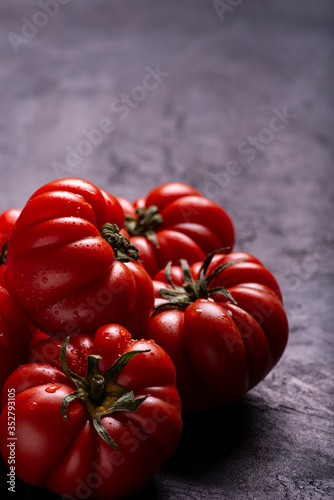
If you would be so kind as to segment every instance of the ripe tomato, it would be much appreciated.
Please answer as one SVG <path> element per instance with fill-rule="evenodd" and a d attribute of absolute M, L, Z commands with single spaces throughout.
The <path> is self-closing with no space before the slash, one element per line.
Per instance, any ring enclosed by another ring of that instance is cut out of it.
<path fill-rule="evenodd" d="M 139 258 L 136 250 L 118 230 L 123 225 L 124 215 L 121 206 L 113 196 L 84 180 L 70 178 L 51 182 L 34 193 L 23 209 L 15 225 L 9 241 L 5 274 L 7 287 L 32 323 L 47 334 L 65 333 L 69 335 L 76 333 L 93 333 L 98 327 L 111 322 L 120 323 L 129 328 L 133 334 L 138 334 L 152 312 L 154 300 L 153 286 L 150 278 L 141 264 L 132 261 Z"/>
<path fill-rule="evenodd" d="M 8 241 L 14 225 L 20 213 L 20 209 L 9 209 L 5 211 L 0 215 L 0 285 L 3 286 L 5 285 L 4 276 L 4 265 L 6 261 L 7 251 L 7 247 Z"/>
<path fill-rule="evenodd" d="M 156 343 L 143 340 L 133 341 L 128 331 L 118 325 L 109 325 L 99 328 L 93 339 L 81 334 L 62 345 L 62 369 L 43 363 L 30 363 L 19 368 L 8 378 L 3 391 L 0 424 L 1 439 L 0 449 L 6 463 L 10 464 L 10 433 L 8 429 L 8 410 L 15 406 L 16 421 L 15 436 L 15 473 L 28 484 L 46 487 L 64 497 L 110 499 L 116 499 L 133 493 L 142 487 L 158 470 L 174 451 L 180 438 L 182 427 L 180 400 L 175 384 L 175 369 L 168 355 Z M 14 406 L 8 399 L 8 394 L 15 394 Z M 50 339 L 50 343 L 57 349 L 57 339 Z M 79 367 L 89 367 L 84 379 L 85 370 Z"/>
<path fill-rule="evenodd" d="M 177 381 L 184 409 L 193 411 L 212 408 L 235 401 L 261 381 L 279 360 L 286 346 L 288 335 L 288 325 L 278 285 L 274 277 L 259 261 L 249 254 L 239 252 L 226 255 L 209 255 L 205 261 L 189 267 L 186 261 L 181 261 L 182 267 L 166 267 L 165 278 L 160 271 L 157 276 L 156 290 L 160 289 L 162 280 L 167 284 L 166 289 L 158 292 L 156 302 L 157 309 L 145 332 L 146 338 L 152 338 L 168 352 L 176 367 Z"/>
<path fill-rule="evenodd" d="M 130 236 L 130 241 L 138 248 L 140 256 L 148 273 L 152 277 L 171 260 L 176 265 L 180 258 L 185 258 L 190 264 L 204 259 L 206 254 L 218 248 L 232 249 L 234 242 L 234 230 L 232 222 L 225 210 L 215 203 L 201 195 L 197 190 L 186 184 L 177 182 L 164 184 L 153 189 L 145 199 L 139 198 L 133 205 L 127 200 L 123 198 L 118 198 L 126 216 L 125 227 Z"/>
<path fill-rule="evenodd" d="M 26 324 L 24 316 L 17 305 L 7 291 L 0 285 L 0 391 L 7 377 L 21 364 L 27 362 L 29 355 L 29 342 L 31 334 Z"/>

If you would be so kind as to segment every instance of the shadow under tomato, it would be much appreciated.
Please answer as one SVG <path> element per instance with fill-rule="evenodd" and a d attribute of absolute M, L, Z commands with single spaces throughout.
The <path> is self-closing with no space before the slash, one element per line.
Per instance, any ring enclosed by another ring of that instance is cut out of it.
<path fill-rule="evenodd" d="M 1 479 L 0 488 L 0 496 L 1 500 L 13 500 L 17 499 L 22 500 L 59 500 L 62 498 L 50 491 L 44 488 L 34 487 L 27 484 L 22 481 L 17 477 L 15 477 L 15 493 L 8 490 L 9 484 L 7 484 L 8 477 L 7 476 L 8 472 L 8 468 L 0 455 L 0 475 Z"/>
<path fill-rule="evenodd" d="M 65 500 L 65 497 L 57 495 L 51 491 L 44 488 L 31 486 L 22 481 L 17 477 L 15 477 L 15 493 L 8 491 L 7 477 L 8 469 L 0 454 L 0 496 L 1 500 Z M 159 491 L 159 484 L 155 484 L 154 478 L 146 484 L 140 491 L 130 496 L 124 497 L 124 500 L 139 500 L 143 499 L 148 500 L 156 500 L 157 498 L 164 500 L 162 491 Z"/>
<path fill-rule="evenodd" d="M 248 423 L 251 419 L 252 407 L 248 405 L 247 400 L 241 399 L 235 403 L 214 410 L 198 413 L 184 413 L 183 418 L 183 430 L 181 439 L 178 447 L 172 458 L 168 461 L 162 469 L 162 472 L 184 477 L 198 476 L 218 463 L 222 463 L 237 450 L 243 447 L 248 437 L 250 428 Z"/>
<path fill-rule="evenodd" d="M 137 493 L 126 498 L 125 500 L 154 500 L 158 498 L 162 500 L 170 498 L 168 484 L 173 477 L 177 482 L 177 477 L 200 477 L 206 471 L 227 459 L 237 450 L 243 447 L 248 439 L 250 429 L 249 424 L 252 419 L 253 408 L 245 397 L 235 403 L 215 410 L 198 413 L 183 413 L 183 430 L 181 439 L 177 449 L 173 455 L 163 467 L 160 472 Z M 8 491 L 7 478 L 8 470 L 2 458 L 0 464 L 0 476 L 2 480 L 0 492 L 1 500 L 13 499 L 28 500 L 63 500 L 65 499 L 44 488 L 29 486 L 16 477 L 16 488 L 15 495 Z"/>

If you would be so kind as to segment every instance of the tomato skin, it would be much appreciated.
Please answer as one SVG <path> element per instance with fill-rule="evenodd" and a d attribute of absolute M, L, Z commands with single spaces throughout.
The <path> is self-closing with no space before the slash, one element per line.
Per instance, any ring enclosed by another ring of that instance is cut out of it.
<path fill-rule="evenodd" d="M 180 398 L 175 385 L 176 380 L 175 369 L 169 356 L 155 343 L 144 340 L 133 341 L 128 331 L 122 326 L 113 324 L 100 327 L 93 338 L 82 334 L 71 337 L 67 347 L 67 360 L 76 358 L 77 362 L 86 360 L 87 353 L 101 354 L 102 359 L 98 362 L 102 374 L 122 353 L 137 350 L 150 350 L 138 354 L 131 359 L 118 376 L 117 383 L 134 392 L 135 398 L 149 395 L 135 413 L 121 411 L 102 417 L 101 421 L 118 447 L 119 451 L 107 444 L 96 432 L 85 407 L 78 399 L 70 403 L 67 410 L 68 422 L 63 421 L 60 409 L 63 398 L 75 389 L 70 381 L 59 368 L 41 362 L 23 365 L 10 376 L 5 385 L 2 396 L 3 409 L 0 419 L 0 435 L 7 437 L 8 421 L 6 399 L 8 388 L 15 388 L 16 434 L 16 474 L 27 483 L 48 488 L 61 496 L 81 498 L 85 491 L 85 498 L 116 499 L 136 492 L 154 475 L 174 451 L 180 438 L 182 426 Z M 57 364 L 56 357 L 49 356 L 52 349 L 45 349 L 46 345 L 60 348 L 61 339 L 51 338 L 40 341 L 44 347 L 45 361 Z M 1 452 L 6 462 L 9 457 L 8 440 L 4 439 L 0 444 Z M 37 346 L 43 359 L 43 347 Z M 71 368 L 78 372 L 72 362 Z"/>
<path fill-rule="evenodd" d="M 26 324 L 24 316 L 15 302 L 6 289 L 0 286 L 0 370 L 0 391 L 5 381 L 12 371 L 14 371 L 18 365 L 27 362 L 29 354 L 29 343 L 31 334 Z"/>
<path fill-rule="evenodd" d="M 5 267 L 4 265 L 0 265 L 0 286 L 4 287 L 4 288 L 6 287 L 4 275 L 4 271 Z"/>
<path fill-rule="evenodd" d="M 204 197 L 192 196 L 179 198 L 168 205 L 162 210 L 161 214 L 163 219 L 161 230 L 169 226 L 185 222 L 190 224 L 193 223 L 202 225 L 212 230 L 219 239 L 221 243 L 221 247 L 231 250 L 234 243 L 234 229 L 230 218 L 226 212 L 217 204 L 210 200 Z M 209 250 L 211 251 L 216 250 L 217 246 Z"/>
<path fill-rule="evenodd" d="M 151 277 L 155 275 L 161 268 L 154 244 L 144 237 L 140 236 L 134 236 L 129 238 L 133 245 L 135 245 L 139 252 L 140 258 L 146 270 Z"/>
<path fill-rule="evenodd" d="M 3 246 L 8 240 L 12 231 L 14 225 L 21 211 L 20 209 L 9 209 L 5 211 L 0 215 L 0 248 L 1 250 Z"/>
<path fill-rule="evenodd" d="M 127 316 L 135 309 L 140 327 L 150 317 L 153 307 L 153 298 L 140 308 L 136 305 L 138 300 L 142 305 L 139 290 L 143 290 L 147 298 L 153 289 L 149 276 L 142 271 L 140 276 L 124 263 L 116 260 L 113 249 L 99 233 L 101 228 L 107 221 L 122 228 L 124 221 L 124 213 L 116 198 L 85 180 L 68 178 L 55 181 L 43 186 L 32 195 L 17 220 L 10 238 L 5 269 L 5 281 L 10 292 L 18 302 L 28 319 L 38 328 L 48 334 L 54 335 L 62 331 L 70 335 L 81 332 L 91 334 L 101 325 L 113 322 L 125 323 Z M 133 334 L 140 334 L 138 327 L 133 321 L 132 326 Z"/>
<path fill-rule="evenodd" d="M 145 337 L 153 339 L 169 353 L 176 367 L 177 381 L 184 410 L 193 411 L 202 411 L 235 401 L 261 381 L 275 365 L 283 354 L 288 338 L 288 324 L 277 282 L 271 273 L 252 255 L 239 252 L 223 255 L 215 254 L 205 276 L 210 274 L 222 264 L 247 259 L 247 261 L 234 263 L 220 272 L 209 284 L 209 288 L 226 287 L 238 305 L 221 295 L 215 294 L 210 297 L 196 300 L 183 310 L 158 310 L 151 319 L 145 332 Z M 168 302 L 159 296 L 159 290 L 164 286 L 170 288 L 163 272 L 159 271 L 154 280 L 156 299 L 156 306 Z M 175 285 L 182 286 L 184 281 L 182 270 L 179 266 L 171 266 L 171 277 Z M 203 262 L 193 264 L 190 268 L 191 274 L 196 281 Z"/>
<path fill-rule="evenodd" d="M 242 283 L 260 283 L 266 286 L 275 292 L 275 293 L 282 301 L 282 295 L 278 284 L 275 278 L 269 270 L 264 267 L 262 263 L 253 256 L 244 252 L 233 252 L 223 256 L 217 255 L 213 263 L 209 266 L 208 273 L 209 274 L 222 264 L 241 261 L 229 266 L 225 270 L 212 280 L 211 287 L 222 286 L 227 288 Z"/>
<path fill-rule="evenodd" d="M 185 196 L 202 196 L 201 193 L 191 186 L 184 183 L 178 182 L 173 182 L 171 183 L 167 183 L 156 187 L 150 191 L 146 198 L 146 206 L 150 206 L 153 205 L 157 206 L 160 212 L 165 209 L 166 206 L 178 199 Z"/>
<path fill-rule="evenodd" d="M 248 311 L 259 323 L 265 334 L 269 349 L 272 357 L 271 368 L 275 365 L 282 355 L 285 349 L 288 338 L 288 327 L 286 315 L 283 308 L 282 303 L 276 295 L 269 288 L 257 283 L 246 283 L 242 285 L 237 285 L 230 288 L 230 292 L 242 309 Z"/>
<path fill-rule="evenodd" d="M 157 255 L 159 267 L 160 269 L 166 265 L 170 260 L 173 262 L 178 262 L 181 256 L 185 255 L 188 261 L 194 262 L 204 258 L 205 255 L 198 245 L 186 235 L 180 232 L 167 229 L 165 230 L 160 230 L 157 236 L 159 247 L 159 251 Z"/>
<path fill-rule="evenodd" d="M 9 209 L 5 211 L 0 215 L 0 255 L 4 246 L 8 241 L 13 228 L 17 219 L 20 214 L 21 210 L 19 209 Z M 0 286 L 6 287 L 5 284 L 4 273 L 5 265 L 1 263 L 0 259 Z"/>
<path fill-rule="evenodd" d="M 135 209 L 141 207 L 148 209 L 153 206 L 157 207 L 162 219 L 155 229 L 156 239 L 156 244 L 147 239 L 146 235 L 130 232 L 130 241 L 138 248 L 141 259 L 151 278 L 171 260 L 177 266 L 180 258 L 184 258 L 191 264 L 204 259 L 206 254 L 218 248 L 225 248 L 232 249 L 234 242 L 234 228 L 231 219 L 225 210 L 214 202 L 206 198 L 194 188 L 184 183 L 175 182 L 164 184 L 155 188 L 144 198 L 140 198 L 132 204 L 124 198 L 118 198 L 126 215 L 136 218 Z"/>
<path fill-rule="evenodd" d="M 127 315 L 126 319 L 122 323 L 132 334 L 133 337 L 138 338 L 138 331 L 140 335 L 146 325 L 148 319 L 151 315 L 153 311 L 152 306 L 154 302 L 154 291 L 153 282 L 149 277 L 146 270 L 141 263 L 131 261 L 124 264 L 132 274 L 135 281 L 136 289 L 136 300 L 131 310 Z"/>

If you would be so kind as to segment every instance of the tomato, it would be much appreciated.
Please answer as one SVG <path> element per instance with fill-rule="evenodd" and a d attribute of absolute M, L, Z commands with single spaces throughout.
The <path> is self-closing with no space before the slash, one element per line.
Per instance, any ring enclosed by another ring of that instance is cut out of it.
<path fill-rule="evenodd" d="M 138 334 L 152 313 L 154 298 L 153 286 L 150 278 L 141 263 L 133 261 L 139 258 L 137 251 L 119 231 L 124 221 L 124 214 L 118 201 L 111 195 L 84 180 L 71 178 L 54 181 L 44 186 L 34 193 L 23 209 L 15 225 L 9 241 L 5 274 L 6 286 L 19 304 L 29 320 L 39 329 L 50 335 L 64 332 L 68 335 L 79 333 L 93 333 L 98 327 L 108 323 L 120 323 L 129 328 L 133 334 Z"/>
<path fill-rule="evenodd" d="M 4 276 L 4 265 L 6 261 L 7 251 L 7 247 L 8 241 L 14 225 L 20 213 L 20 209 L 9 209 L 5 211 L 0 215 L 0 285 L 3 286 L 5 285 Z"/>
<path fill-rule="evenodd" d="M 134 341 L 124 327 L 114 324 L 100 327 L 94 337 L 80 334 L 61 346 L 62 369 L 43 363 L 29 363 L 18 368 L 7 380 L 2 395 L 2 412 L 0 418 L 0 430 L 2 438 L 0 449 L 6 463 L 10 464 L 10 448 L 8 444 L 15 443 L 15 473 L 28 484 L 45 487 L 64 497 L 81 498 L 116 499 L 133 493 L 142 487 L 159 469 L 175 450 L 180 438 L 182 427 L 180 399 L 175 384 L 176 377 L 173 363 L 163 349 L 153 342 L 142 340 Z M 11 440 L 8 428 L 8 413 L 11 408 L 15 408 L 15 441 Z M 58 340 L 54 339 L 40 341 L 51 343 L 57 351 Z M 8 394 L 15 394 L 15 398 L 8 401 Z M 81 366 L 88 369 L 85 377 Z"/>
<path fill-rule="evenodd" d="M 6 290 L 0 285 L 0 391 L 8 376 L 21 364 L 27 362 L 29 355 L 29 342 L 31 334 L 26 324 L 24 316 L 15 302 Z"/>
<path fill-rule="evenodd" d="M 14 225 L 17 219 L 20 214 L 21 210 L 17 209 L 9 209 L 5 211 L 0 215 L 0 245 L 1 249 L 6 244 L 8 240 Z"/>
<path fill-rule="evenodd" d="M 224 248 L 231 251 L 234 243 L 234 230 L 232 222 L 226 211 L 214 202 L 204 197 L 195 188 L 183 183 L 176 182 L 162 185 L 157 187 L 150 192 L 147 197 L 136 200 L 133 205 L 126 199 L 121 197 L 119 200 L 126 216 L 125 227 L 130 236 L 130 241 L 138 248 L 141 259 L 151 278 L 171 260 L 176 265 L 180 258 L 185 258 L 190 264 L 204 259 L 206 254 L 218 248 Z"/>
<path fill-rule="evenodd" d="M 192 411 L 209 409 L 235 401 L 257 384 L 264 378 L 279 360 L 286 346 L 288 337 L 288 324 L 277 282 L 272 274 L 255 258 L 249 254 L 237 252 L 226 255 L 209 255 L 204 262 L 192 264 L 191 268 L 185 260 L 181 261 L 182 266 L 167 266 L 164 277 L 162 271 L 157 274 L 156 292 L 160 288 L 163 280 L 168 286 L 157 293 L 156 310 L 145 331 L 146 338 L 152 338 L 168 352 L 176 366 L 177 382 L 184 410 Z"/>

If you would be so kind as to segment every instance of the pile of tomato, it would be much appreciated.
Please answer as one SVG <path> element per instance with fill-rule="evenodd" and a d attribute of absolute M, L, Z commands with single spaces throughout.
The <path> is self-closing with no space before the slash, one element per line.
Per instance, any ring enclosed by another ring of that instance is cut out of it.
<path fill-rule="evenodd" d="M 16 475 L 28 484 L 48 488 L 64 498 L 116 499 L 132 494 L 141 488 L 173 454 L 181 437 L 183 412 L 206 411 L 236 401 L 265 377 L 281 357 L 288 339 L 288 324 L 278 283 L 260 261 L 248 253 L 233 252 L 234 228 L 229 213 L 187 184 L 176 182 L 156 187 L 145 197 L 132 202 L 115 196 L 83 179 L 65 178 L 44 185 L 31 196 L 22 210 L 9 209 L 0 216 L 0 381 L 1 394 L 0 451 L 9 468 L 9 490 Z"/>

